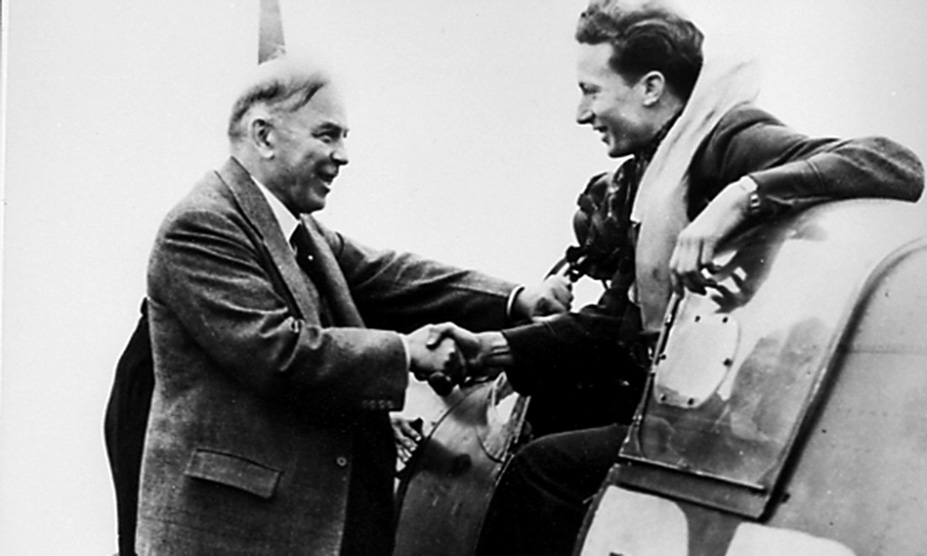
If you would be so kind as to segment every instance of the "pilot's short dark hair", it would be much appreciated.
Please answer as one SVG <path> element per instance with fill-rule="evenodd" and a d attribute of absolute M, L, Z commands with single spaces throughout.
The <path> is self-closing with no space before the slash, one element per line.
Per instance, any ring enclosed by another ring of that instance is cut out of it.
<path fill-rule="evenodd" d="M 580 15 L 575 35 L 576 40 L 580 43 L 593 45 L 607 43 L 611 45 L 614 51 L 610 61 L 611 68 L 628 80 L 635 81 L 650 71 L 661 71 L 671 91 L 684 100 L 688 100 L 699 74 L 703 60 L 702 48 L 703 34 L 693 23 L 672 10 L 667 4 L 652 0 L 638 1 L 620 0 L 591 0 L 585 11 Z"/>

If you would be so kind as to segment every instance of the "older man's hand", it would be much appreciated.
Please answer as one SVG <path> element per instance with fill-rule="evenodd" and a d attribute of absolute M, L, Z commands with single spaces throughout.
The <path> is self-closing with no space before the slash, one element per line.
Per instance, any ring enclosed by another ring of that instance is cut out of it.
<path fill-rule="evenodd" d="M 513 363 L 512 357 L 508 343 L 504 335 L 498 331 L 490 331 L 478 333 L 474 333 L 451 323 L 431 326 L 430 333 L 429 345 L 433 345 L 451 338 L 464 358 L 466 369 L 466 377 L 480 379 L 492 379 L 502 372 L 503 368 Z"/>
<path fill-rule="evenodd" d="M 513 318 L 526 320 L 569 311 L 573 300 L 572 285 L 567 278 L 557 275 L 553 275 L 536 285 L 524 287 L 516 296 L 513 306 Z"/>
<path fill-rule="evenodd" d="M 465 372 L 465 363 L 463 354 L 458 349 L 453 339 L 434 332 L 434 328 L 441 325 L 426 325 L 405 336 L 406 344 L 409 351 L 411 371 L 418 380 L 427 381 L 434 386 L 436 380 L 443 381 L 448 380 L 451 385 L 458 384 L 463 379 Z"/>

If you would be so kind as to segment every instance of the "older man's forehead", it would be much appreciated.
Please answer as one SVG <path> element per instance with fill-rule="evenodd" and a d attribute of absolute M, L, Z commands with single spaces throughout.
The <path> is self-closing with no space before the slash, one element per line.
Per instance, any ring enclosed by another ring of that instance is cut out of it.
<path fill-rule="evenodd" d="M 326 128 L 336 128 L 347 131 L 348 127 L 345 107 L 342 98 L 335 88 L 326 85 L 318 91 L 297 113 L 305 123 L 315 129 Z"/>

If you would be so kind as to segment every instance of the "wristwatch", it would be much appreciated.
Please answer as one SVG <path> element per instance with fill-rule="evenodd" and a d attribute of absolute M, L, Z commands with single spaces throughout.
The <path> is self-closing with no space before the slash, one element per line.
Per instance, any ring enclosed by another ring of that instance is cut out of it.
<path fill-rule="evenodd" d="M 744 176 L 736 182 L 738 186 L 748 194 L 748 199 L 746 211 L 746 214 L 751 217 L 759 216 L 762 212 L 762 201 L 758 191 L 758 184 L 751 178 Z"/>

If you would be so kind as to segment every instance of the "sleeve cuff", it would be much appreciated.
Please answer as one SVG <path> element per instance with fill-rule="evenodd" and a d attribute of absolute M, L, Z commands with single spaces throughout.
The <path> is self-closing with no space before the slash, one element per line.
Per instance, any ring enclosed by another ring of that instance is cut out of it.
<path fill-rule="evenodd" d="M 519 285 L 514 288 L 509 295 L 506 306 L 506 317 L 510 323 L 511 322 L 515 321 L 513 313 L 515 308 L 515 302 L 519 294 L 525 289 L 525 285 Z"/>
<path fill-rule="evenodd" d="M 407 338 L 402 334 L 398 334 L 402 344 L 404 355 L 405 363 L 405 367 L 407 372 L 411 371 L 411 357 L 410 350 Z"/>

